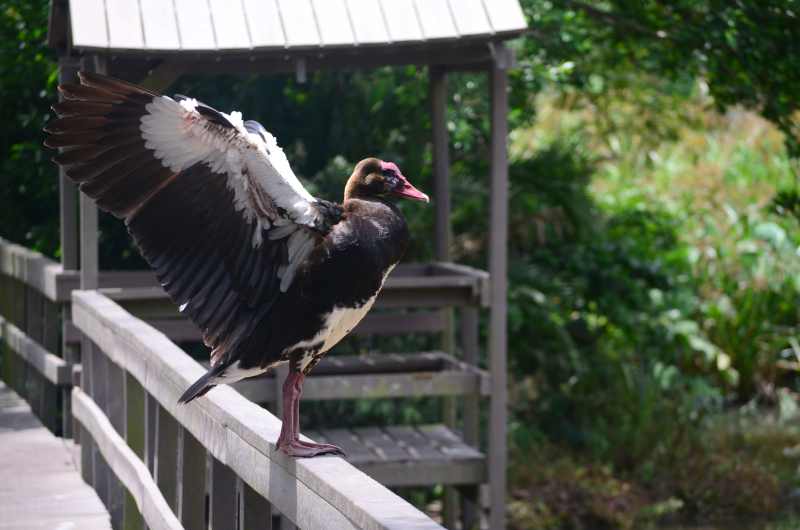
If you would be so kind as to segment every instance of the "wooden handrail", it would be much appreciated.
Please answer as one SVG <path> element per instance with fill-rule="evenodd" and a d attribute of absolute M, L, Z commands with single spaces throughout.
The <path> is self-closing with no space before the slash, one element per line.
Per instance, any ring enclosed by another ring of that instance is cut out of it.
<path fill-rule="evenodd" d="M 72 408 L 74 416 L 91 437 L 111 469 L 129 491 L 149 528 L 153 530 L 181 530 L 183 527 L 169 507 L 146 467 L 116 431 L 103 412 L 90 397 L 75 386 L 72 390 Z"/>
<path fill-rule="evenodd" d="M 280 420 L 229 388 L 223 387 L 188 405 L 177 405 L 177 398 L 193 381 L 204 373 L 204 369 L 163 334 L 130 314 L 110 299 L 97 291 L 74 291 L 72 296 L 74 324 L 99 348 L 101 354 L 135 378 L 151 396 L 206 448 L 213 457 L 228 467 L 245 483 L 302 529 L 365 528 L 376 530 L 403 529 L 442 529 L 433 520 L 341 458 L 328 457 L 305 460 L 290 459 L 276 450 L 275 444 L 280 428 Z"/>
<path fill-rule="evenodd" d="M 0 315 L 0 339 L 4 340 L 9 347 L 53 384 L 58 385 L 71 385 L 71 366 L 61 358 L 48 351 L 7 320 Z"/>

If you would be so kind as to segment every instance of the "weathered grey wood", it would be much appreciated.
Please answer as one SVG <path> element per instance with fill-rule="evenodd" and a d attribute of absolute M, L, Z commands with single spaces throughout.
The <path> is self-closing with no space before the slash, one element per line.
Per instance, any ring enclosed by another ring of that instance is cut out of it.
<path fill-rule="evenodd" d="M 180 48 L 180 43 L 177 22 L 173 3 L 162 0 L 139 0 L 145 44 L 147 48 L 158 50 L 175 50 Z"/>
<path fill-rule="evenodd" d="M 244 0 L 244 5 L 247 16 L 248 27 L 253 47 L 279 47 L 283 48 L 286 44 L 286 40 L 283 29 L 280 15 L 277 5 L 277 0 Z"/>
<path fill-rule="evenodd" d="M 209 501 L 210 511 L 210 527 L 215 530 L 236 530 L 237 509 L 237 497 L 236 476 L 231 469 L 214 458 L 210 457 L 209 487 L 210 497 Z"/>
<path fill-rule="evenodd" d="M 156 451 L 154 461 L 154 474 L 158 487 L 172 509 L 176 509 L 178 454 L 178 434 L 179 424 L 163 407 L 157 406 L 156 439 Z"/>
<path fill-rule="evenodd" d="M 458 34 L 446 0 L 426 0 L 422 2 L 415 2 L 423 33 L 426 39 L 439 39 L 456 38 Z"/>
<path fill-rule="evenodd" d="M 447 74 L 443 69 L 431 67 L 429 78 L 433 151 L 435 210 L 435 255 L 437 260 L 444 262 L 450 261 L 451 233 L 450 216 L 449 153 L 449 141 L 447 129 Z M 448 31 L 455 31 L 455 27 L 448 27 L 451 13 L 445 1 L 435 0 L 418 4 L 423 28 L 427 36 L 434 37 L 428 31 L 431 26 L 446 35 Z M 445 526 L 451 528 L 455 526 L 457 503 L 456 491 L 450 487 L 445 487 L 443 501 L 443 517 Z M 441 311 L 446 326 L 442 334 L 442 349 L 452 353 L 454 349 L 453 317 L 453 308 L 446 308 Z M 449 426 L 454 428 L 457 420 L 457 404 L 454 398 L 444 398 L 442 402 L 443 422 Z"/>
<path fill-rule="evenodd" d="M 125 439 L 127 444 L 140 460 L 144 461 L 144 391 L 138 381 L 129 374 L 125 374 L 124 385 L 125 403 L 126 411 Z M 143 518 L 132 495 L 126 491 L 125 496 L 123 529 L 128 530 L 141 530 L 144 523 Z"/>
<path fill-rule="evenodd" d="M 80 432 L 81 463 L 80 467 L 83 480 L 88 484 L 94 486 L 94 463 L 93 454 L 95 450 L 91 436 L 86 429 L 79 426 L 75 430 L 75 432 Z"/>
<path fill-rule="evenodd" d="M 105 0 L 106 15 L 109 37 L 109 47 L 117 49 L 135 49 L 144 47 L 144 40 L 142 30 L 142 22 L 138 2 L 131 2 L 127 0 Z"/>
<path fill-rule="evenodd" d="M 104 4 L 104 0 L 73 0 L 69 2 L 72 41 L 78 43 L 87 48 L 104 48 L 108 46 L 108 39 Z"/>
<path fill-rule="evenodd" d="M 382 10 L 387 21 L 391 21 L 387 27 L 390 39 L 394 42 L 399 42 L 414 41 L 422 39 L 423 35 L 415 9 L 414 4 L 414 0 L 380 0 Z"/>
<path fill-rule="evenodd" d="M 278 7 L 282 23 L 286 38 L 287 47 L 301 47 L 318 46 L 320 43 L 320 38 L 314 22 L 314 14 L 312 5 L 310 0 L 277 0 Z"/>
<path fill-rule="evenodd" d="M 193 435 L 182 426 L 179 426 L 178 435 L 178 463 L 177 504 L 175 512 L 186 530 L 205 530 L 207 526 L 205 521 L 206 499 L 206 451 Z"/>
<path fill-rule="evenodd" d="M 186 387 L 206 371 L 161 334 L 126 313 L 112 301 L 95 292 L 76 291 L 73 295 L 73 317 L 77 326 L 91 337 L 111 359 L 140 381 L 147 381 L 148 391 L 222 463 L 232 468 L 237 475 L 301 528 L 361 528 L 382 529 L 395 528 L 403 524 L 417 528 L 441 528 L 419 511 L 339 458 L 301 460 L 289 459 L 275 450 L 274 444 L 280 430 L 280 420 L 239 396 L 231 389 L 221 387 L 186 406 L 178 406 L 177 399 Z"/>
<path fill-rule="evenodd" d="M 490 219 L 489 267 L 491 286 L 490 290 L 491 306 L 489 328 L 489 361 L 492 391 L 490 402 L 489 441 L 489 468 L 491 495 L 490 528 L 505 529 L 505 506 L 507 443 L 506 439 L 507 417 L 507 362 L 506 358 L 507 338 L 507 266 L 508 178 L 507 143 L 508 131 L 507 117 L 508 107 L 508 86 L 507 71 L 494 66 L 489 73 L 491 90 Z M 491 2 L 492 6 L 506 6 L 507 2 Z M 499 44 L 496 49 L 498 56 L 505 48 Z M 488 4 L 490 15 L 498 10 Z M 493 28 L 498 29 L 493 17 Z"/>
<path fill-rule="evenodd" d="M 70 365 L 32 340 L 28 336 L 6 319 L 0 316 L 0 336 L 6 343 L 17 355 L 41 374 L 51 383 L 57 385 L 69 385 L 71 381 L 71 369 Z"/>
<path fill-rule="evenodd" d="M 126 431 L 125 375 L 122 369 L 112 363 L 106 365 L 107 374 L 105 382 L 106 386 L 106 405 L 105 412 L 115 430 L 120 436 L 125 437 Z M 107 507 L 111 516 L 112 523 L 115 528 L 122 528 L 124 517 L 125 491 L 118 479 L 112 473 L 109 478 L 108 489 L 108 503 Z"/>
<path fill-rule="evenodd" d="M 182 527 L 158 489 L 145 466 L 114 429 L 100 408 L 94 403 L 90 397 L 76 387 L 73 391 L 73 412 L 98 447 L 109 467 L 133 496 L 148 526 L 153 530 L 180 530 Z"/>
<path fill-rule="evenodd" d="M 470 371 L 449 370 L 440 372 L 415 372 L 408 374 L 319 375 L 313 373 L 304 384 L 303 400 L 376 399 L 406 397 L 479 395 L 483 390 L 482 375 L 478 370 Z M 263 403 L 279 400 L 280 382 L 273 378 L 252 378 L 235 383 L 234 388 L 244 396 L 254 402 Z"/>
<path fill-rule="evenodd" d="M 320 32 L 321 42 L 323 46 L 331 46 L 351 44 L 354 40 L 354 36 L 349 18 L 345 0 L 312 0 L 317 22 Z"/>
<path fill-rule="evenodd" d="M 193 0 L 174 0 L 176 14 L 182 50 L 217 50 L 208 2 L 197 2 Z"/>
<path fill-rule="evenodd" d="M 151 474 L 155 475 L 155 463 L 157 447 L 157 430 L 158 402 L 152 397 L 150 393 L 146 392 L 144 397 L 145 401 L 145 405 L 144 412 L 145 416 L 144 423 L 144 461 L 147 468 Z"/>
<path fill-rule="evenodd" d="M 97 208 L 89 197 L 84 194 L 80 194 L 81 233 L 81 254 L 80 287 L 83 289 L 94 289 L 98 287 L 98 240 L 97 236 L 98 224 L 98 215 Z"/>
<path fill-rule="evenodd" d="M 5 384 L 0 381 L 0 446 L 2 450 L 0 461 L 0 527 L 22 529 L 67 528 L 94 530 L 111 530 L 108 515 L 94 491 L 82 481 L 67 445 L 48 431 L 33 415 L 29 406 Z"/>
<path fill-rule="evenodd" d="M 34 288 L 52 300 L 57 300 L 57 278 L 63 268 L 56 262 L 22 246 L 10 242 L 0 237 L 0 273 L 10 277 Z M 9 285 L 12 292 L 22 287 L 11 281 Z M 7 315 L 12 322 L 16 320 L 16 315 Z M 16 293 L 11 299 L 16 299 Z"/>
<path fill-rule="evenodd" d="M 63 269 L 73 270 L 78 268 L 79 249 L 78 244 L 78 203 L 77 188 L 67 176 L 64 168 L 59 167 L 59 189 L 60 223 L 61 261 Z M 75 82 L 80 66 L 79 61 L 71 57 L 61 56 L 58 62 L 59 84 Z M 59 100 L 64 98 L 59 92 Z"/>
<path fill-rule="evenodd" d="M 43 297 L 42 320 L 43 329 L 40 344 L 48 351 L 63 358 L 64 357 L 61 351 L 60 337 L 61 319 L 60 313 L 62 308 L 61 304 L 51 301 Z"/>
<path fill-rule="evenodd" d="M 348 11 L 350 20 L 352 23 L 356 41 L 359 45 L 368 44 L 384 43 L 389 41 L 389 36 L 381 10 L 380 3 L 372 0 L 347 0 Z"/>
<path fill-rule="evenodd" d="M 445 262 L 450 261 L 451 232 L 450 219 L 451 202 L 450 197 L 449 174 L 449 141 L 446 112 L 447 108 L 447 74 L 441 68 L 430 68 L 430 93 L 434 184 L 435 226 L 435 255 L 437 260 Z"/>
<path fill-rule="evenodd" d="M 449 263 L 411 264 L 399 264 L 387 280 L 375 307 L 440 307 L 453 305 L 476 304 L 488 306 L 488 273 L 470 267 Z M 168 297 L 158 284 L 152 271 L 100 271 L 99 282 L 105 294 L 116 300 L 164 300 L 166 307 L 172 307 L 173 314 L 177 314 L 173 304 L 167 303 Z M 17 274 L 22 277 L 53 282 L 52 295 L 40 288 L 51 300 L 69 300 L 69 292 L 80 287 L 76 272 L 62 272 L 54 262 L 45 259 L 45 263 L 52 264 L 53 268 L 43 272 L 34 271 L 24 276 L 9 266 L 11 276 Z M 0 258 L 5 248 L 28 252 L 24 247 L 0 244 Z"/>
<path fill-rule="evenodd" d="M 482 0 L 450 0 L 451 10 L 456 26 L 456 28 L 460 36 L 485 34 L 493 32 L 485 11 Z"/>
<path fill-rule="evenodd" d="M 107 382 L 109 361 L 105 355 L 92 344 L 92 361 L 89 369 L 91 376 L 91 396 L 97 406 L 104 412 L 107 408 Z M 93 481 L 94 488 L 108 509 L 112 503 L 109 497 L 109 492 L 112 473 L 98 446 L 94 444 L 92 453 L 94 474 Z"/>
<path fill-rule="evenodd" d="M 477 308 L 466 307 L 461 310 L 460 331 L 460 339 L 462 351 L 462 358 L 466 365 L 478 366 L 479 342 L 479 317 Z M 474 395 L 468 395 L 463 398 L 463 426 L 464 439 L 467 444 L 477 448 L 479 444 L 479 421 L 480 405 L 478 397 Z"/>
<path fill-rule="evenodd" d="M 209 0 L 209 5 L 216 43 L 217 49 L 238 48 L 250 48 L 251 44 L 243 6 L 241 2 L 232 2 L 225 0 Z"/>
<path fill-rule="evenodd" d="M 526 25 L 525 17 L 517 0 L 483 0 L 483 3 L 489 16 L 491 25 L 495 33 L 513 32 Z"/>
<path fill-rule="evenodd" d="M 270 504 L 261 496 L 239 478 L 236 482 L 239 501 L 238 530 L 272 530 L 272 512 Z"/>

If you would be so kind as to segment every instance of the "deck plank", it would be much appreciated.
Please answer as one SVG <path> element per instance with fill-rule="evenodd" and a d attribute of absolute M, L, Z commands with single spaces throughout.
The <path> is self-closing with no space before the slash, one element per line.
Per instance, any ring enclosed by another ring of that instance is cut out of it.
<path fill-rule="evenodd" d="M 28 405 L 15 393 L 0 381 L 0 445 L 3 449 L 0 458 L 0 530 L 29 530 L 59 528 L 68 528 L 92 530 L 111 530 L 109 515 L 94 490 L 82 481 L 69 450 L 61 440 L 50 433 L 33 415 Z"/>

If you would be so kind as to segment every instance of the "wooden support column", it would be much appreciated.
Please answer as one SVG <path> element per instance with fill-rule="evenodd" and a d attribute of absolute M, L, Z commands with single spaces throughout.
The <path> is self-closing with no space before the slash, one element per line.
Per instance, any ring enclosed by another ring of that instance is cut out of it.
<path fill-rule="evenodd" d="M 84 290 L 97 288 L 99 271 L 98 248 L 98 211 L 92 200 L 84 194 L 79 195 L 80 223 L 80 287 Z M 101 408 L 105 408 L 105 360 L 102 353 L 95 350 L 91 341 L 86 337 L 81 338 L 81 358 L 84 369 L 83 378 L 84 389 Z M 108 486 L 110 471 L 88 433 L 81 437 L 82 444 L 82 465 L 90 464 L 92 484 L 103 502 L 108 506 Z M 97 71 L 101 73 L 105 73 L 105 63 L 100 57 L 86 56 L 81 61 L 81 69 Z M 87 456 L 91 463 L 86 461 Z"/>
<path fill-rule="evenodd" d="M 450 252 L 451 240 L 450 212 L 451 208 L 449 177 L 449 137 L 447 129 L 447 73 L 442 67 L 431 66 L 429 70 L 429 96 L 431 108 L 432 147 L 433 163 L 433 200 L 435 211 L 435 256 L 437 261 L 450 262 L 451 258 Z M 444 524 L 449 528 L 455 527 L 457 516 L 457 497 L 455 488 L 448 486 L 445 490 L 443 511 L 444 515 Z M 442 350 L 450 354 L 454 354 L 454 313 L 452 308 L 441 309 L 445 322 L 445 327 L 442 334 Z M 457 402 L 453 397 L 443 398 L 443 423 L 449 427 L 455 428 L 457 421 Z"/>
<path fill-rule="evenodd" d="M 447 106 L 447 73 L 441 68 L 433 66 L 430 69 L 430 93 L 434 187 L 433 191 L 435 214 L 435 256 L 438 261 L 450 261 L 451 231 L 450 219 L 451 207 L 449 179 L 449 139 L 446 114 Z"/>
<path fill-rule="evenodd" d="M 78 266 L 78 212 L 77 187 L 67 177 L 63 167 L 59 167 L 60 202 L 60 228 L 61 262 L 64 270 L 76 270 Z M 59 84 L 75 82 L 80 65 L 78 58 L 62 56 L 59 60 Z M 59 94 L 59 100 L 63 99 Z"/>
<path fill-rule="evenodd" d="M 493 63 L 489 73 L 491 95 L 490 202 L 490 230 L 489 253 L 490 294 L 489 362 L 491 382 L 489 450 L 490 508 L 490 529 L 504 529 L 506 524 L 505 517 L 507 451 L 506 431 L 507 427 L 507 281 L 508 179 L 507 138 L 508 87 L 507 70 L 511 63 L 511 53 L 504 45 L 498 44 L 493 47 Z"/>
<path fill-rule="evenodd" d="M 60 233 L 61 263 L 64 270 L 77 270 L 79 265 L 79 222 L 77 186 L 69 180 L 64 169 L 59 167 Z M 61 328 L 62 332 L 61 355 L 68 363 L 75 364 L 80 363 L 80 356 L 76 346 L 67 344 L 65 339 L 70 318 L 69 304 L 64 304 L 61 308 Z M 74 57 L 61 56 L 59 60 L 59 84 L 75 82 L 80 65 L 80 61 Z M 63 406 L 62 423 L 62 431 L 65 438 L 72 438 L 71 395 L 71 389 L 68 385 L 61 389 Z M 63 99 L 59 93 L 59 100 Z"/>

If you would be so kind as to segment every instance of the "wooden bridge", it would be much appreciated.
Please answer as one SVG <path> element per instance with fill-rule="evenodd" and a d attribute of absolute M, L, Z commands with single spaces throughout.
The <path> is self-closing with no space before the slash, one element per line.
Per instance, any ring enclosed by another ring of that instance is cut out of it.
<path fill-rule="evenodd" d="M 3 447 L 25 447 L 36 438 L 49 438 L 63 481 L 46 479 L 52 473 L 35 465 L 39 450 L 0 459 L 0 479 L 14 485 L 14 474 L 45 473 L 0 496 L 0 520 L 18 522 L 1 528 L 32 528 L 53 523 L 52 513 L 61 513 L 65 523 L 78 520 L 77 528 L 132 527 L 146 523 L 149 528 L 271 528 L 323 528 L 441 528 L 437 523 L 386 488 L 440 484 L 455 486 L 462 494 L 460 527 L 475 528 L 481 520 L 477 486 L 487 480 L 487 460 L 479 448 L 478 400 L 490 391 L 489 375 L 477 367 L 477 309 L 487 301 L 487 274 L 452 264 L 405 265 L 388 281 L 375 314 L 369 315 L 354 334 L 368 336 L 413 332 L 440 334 L 448 328 L 441 307 L 461 307 L 461 360 L 443 352 L 362 356 L 334 356 L 325 360 L 307 382 L 306 399 L 319 400 L 424 396 L 442 398 L 446 411 L 461 399 L 465 418 L 458 432 L 449 424 L 323 430 L 307 433 L 311 438 L 339 443 L 348 454 L 347 460 L 335 457 L 293 461 L 274 449 L 281 422 L 263 407 L 276 408 L 280 373 L 240 382 L 234 388 L 222 387 L 188 406 L 178 406 L 177 397 L 206 370 L 177 344 L 200 340 L 199 332 L 175 310 L 148 272 L 101 272 L 99 284 L 118 286 L 87 291 L 75 290 L 77 274 L 26 248 L 0 239 L 0 342 L 2 353 L 3 407 L 19 407 L 19 398 L 4 398 L 12 389 L 25 398 L 39 420 L 28 414 L 23 425 L 46 424 L 30 430 L 15 429 L 12 415 L 0 413 L 0 439 Z M 57 490 L 43 496 L 39 481 L 81 494 L 79 505 L 95 510 L 72 517 L 73 497 L 59 499 Z M 62 466 L 69 452 L 76 453 L 72 475 Z M 79 485 L 78 472 L 97 493 Z M 406 311 L 410 305 L 427 310 Z"/>
<path fill-rule="evenodd" d="M 63 522 L 78 521 L 76 528 L 98 527 L 131 528 L 145 523 L 149 528 L 269 528 L 274 518 L 277 528 L 442 528 L 435 522 L 377 481 L 400 487 L 431 483 L 470 485 L 485 481 L 486 457 L 446 426 L 401 427 L 327 430 L 311 436 L 343 444 L 353 464 L 339 457 L 293 460 L 276 451 L 274 443 L 280 430 L 280 421 L 257 403 L 271 403 L 276 395 L 274 376 L 241 383 L 237 390 L 223 386 L 189 406 L 177 405 L 177 397 L 206 370 L 165 334 L 182 341 L 200 338 L 154 287 L 134 287 L 152 281 L 148 273 L 103 273 L 103 282 L 130 283 L 132 287 L 69 292 L 76 279 L 56 263 L 21 246 L 0 239 L 0 334 L 3 346 L 3 378 L 11 388 L 1 388 L 0 436 L 4 448 L 27 446 L 40 438 L 55 449 L 63 488 L 81 496 L 80 507 L 92 507 L 78 518 L 67 509 L 75 506 L 73 496 L 59 500 L 56 492 L 44 496 L 33 473 L 44 473 L 40 481 L 49 485 L 54 478 L 35 462 L 44 455 L 32 445 L 12 459 L 5 450 L 0 464 L 5 484 L 15 484 L 14 473 L 30 479 L 2 494 L 1 528 L 9 528 L 8 521 L 18 521 L 16 528 L 33 528 L 52 523 L 52 513 L 41 512 L 47 506 L 63 508 Z M 331 358 L 308 383 L 308 399 L 385 398 L 412 394 L 443 397 L 478 396 L 488 390 L 487 374 L 444 353 Z M 416 303 L 450 303 L 460 298 L 477 305 L 485 294 L 486 275 L 466 268 L 442 265 L 424 282 L 410 280 L 415 266 L 387 286 L 386 307 L 401 305 L 411 284 Z M 379 314 L 365 322 L 359 333 L 396 333 L 397 324 Z M 436 312 L 416 314 L 409 326 L 422 331 L 440 330 L 444 324 Z M 33 411 L 49 432 L 29 413 L 19 429 L 19 418 L 12 413 L 21 403 L 11 389 L 27 399 Z M 72 477 L 63 464 L 72 450 L 78 455 Z M 81 364 L 68 361 L 76 341 L 81 341 Z M 97 494 L 77 483 L 78 471 Z M 465 328 L 466 340 L 474 341 L 474 326 Z M 54 437 L 54 432 L 74 437 L 74 442 Z M 131 313 L 147 314 L 149 323 Z"/>

